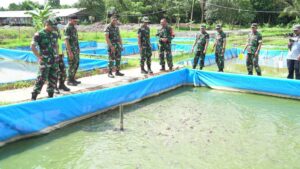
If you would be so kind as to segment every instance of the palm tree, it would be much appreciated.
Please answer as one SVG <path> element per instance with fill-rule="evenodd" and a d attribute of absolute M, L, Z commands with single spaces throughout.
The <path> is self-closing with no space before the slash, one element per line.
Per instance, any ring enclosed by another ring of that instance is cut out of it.
<path fill-rule="evenodd" d="M 296 17 L 296 21 L 299 17 L 300 15 L 300 0 L 284 0 L 284 2 L 286 5 L 286 6 L 281 14 L 281 16 L 287 16 Z"/>
<path fill-rule="evenodd" d="M 36 7 L 35 6 L 33 11 L 29 11 L 25 13 L 28 14 L 32 16 L 32 18 L 33 24 L 36 30 L 39 30 L 43 28 L 44 26 L 44 22 L 50 17 L 54 15 L 52 11 L 51 10 L 51 6 L 47 3 L 44 7 L 43 9 L 40 9 Z"/>

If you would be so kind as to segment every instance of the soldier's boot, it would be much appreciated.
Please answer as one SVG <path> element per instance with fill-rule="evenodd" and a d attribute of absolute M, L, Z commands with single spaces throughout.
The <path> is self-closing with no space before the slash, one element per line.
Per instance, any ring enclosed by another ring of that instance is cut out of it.
<path fill-rule="evenodd" d="M 54 92 L 49 92 L 48 94 L 48 98 L 53 98 L 54 94 Z"/>
<path fill-rule="evenodd" d="M 72 86 L 77 86 L 77 83 L 74 82 L 74 80 L 69 79 L 67 83 L 67 85 Z"/>
<path fill-rule="evenodd" d="M 169 71 L 173 71 L 173 67 L 169 67 Z"/>
<path fill-rule="evenodd" d="M 38 94 L 34 92 L 32 94 L 31 100 L 34 101 L 37 99 Z"/>
<path fill-rule="evenodd" d="M 144 74 L 148 74 L 148 73 L 144 68 L 144 66 L 141 66 L 141 73 Z"/>
<path fill-rule="evenodd" d="M 64 91 L 70 91 L 70 87 L 69 89 L 64 83 L 60 83 L 59 85 L 59 89 L 63 90 Z"/>
<path fill-rule="evenodd" d="M 152 72 L 151 67 L 150 65 L 147 65 L 148 71 L 149 74 L 153 74 L 153 70 Z"/>
<path fill-rule="evenodd" d="M 81 84 L 81 81 L 78 81 L 74 79 L 73 82 L 77 84 Z"/>
<path fill-rule="evenodd" d="M 253 75 L 253 72 L 248 72 L 248 75 Z"/>
<path fill-rule="evenodd" d="M 115 74 L 117 76 L 124 76 L 123 72 L 122 74 L 118 69 Z"/>
<path fill-rule="evenodd" d="M 162 69 L 161 67 L 160 71 L 165 71 L 165 65 L 162 65 Z"/>
<path fill-rule="evenodd" d="M 261 72 L 257 72 L 258 77 L 259 76 L 262 76 Z"/>
<path fill-rule="evenodd" d="M 109 71 L 108 74 L 109 79 L 110 78 L 114 78 L 114 74 L 113 76 L 112 71 Z"/>
<path fill-rule="evenodd" d="M 54 90 L 54 91 L 56 94 L 60 94 L 60 92 L 57 86 L 56 86 Z"/>

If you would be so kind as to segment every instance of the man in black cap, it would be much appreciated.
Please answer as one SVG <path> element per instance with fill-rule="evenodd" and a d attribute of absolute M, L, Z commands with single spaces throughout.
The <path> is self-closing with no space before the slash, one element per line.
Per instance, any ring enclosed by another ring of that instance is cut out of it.
<path fill-rule="evenodd" d="M 247 48 L 247 59 L 246 63 L 248 72 L 248 75 L 253 75 L 253 66 L 254 66 L 258 76 L 260 76 L 262 75 L 260 66 L 259 65 L 259 54 L 262 44 L 262 35 L 257 31 L 258 25 L 255 23 L 254 22 L 251 26 L 251 31 L 248 36 L 248 42 L 245 48 L 243 54 Z"/>
<path fill-rule="evenodd" d="M 64 32 L 66 49 L 68 58 L 69 69 L 68 70 L 68 80 L 67 84 L 71 86 L 75 86 L 81 83 L 81 82 L 76 80 L 75 77 L 76 74 L 79 67 L 80 55 L 79 57 L 80 51 L 78 39 L 77 29 L 75 27 L 76 24 L 77 26 L 78 18 L 76 15 L 72 15 L 69 17 L 69 21 L 65 28 Z"/>

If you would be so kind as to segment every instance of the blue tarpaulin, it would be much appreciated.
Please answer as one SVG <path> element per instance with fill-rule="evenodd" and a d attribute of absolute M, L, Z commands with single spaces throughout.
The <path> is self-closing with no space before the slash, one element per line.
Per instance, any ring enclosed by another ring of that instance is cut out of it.
<path fill-rule="evenodd" d="M 250 76 L 233 74 L 202 71 L 187 69 L 184 69 L 174 72 L 116 87 L 103 89 L 85 93 L 77 94 L 42 100 L 5 106 L 0 106 L 0 144 L 2 144 L 22 138 L 45 133 L 71 123 L 97 114 L 96 112 L 103 111 L 119 105 L 133 102 L 183 85 L 206 86 L 212 88 L 226 90 L 230 90 L 248 92 L 294 98 L 300 99 L 300 81 L 274 78 Z"/>

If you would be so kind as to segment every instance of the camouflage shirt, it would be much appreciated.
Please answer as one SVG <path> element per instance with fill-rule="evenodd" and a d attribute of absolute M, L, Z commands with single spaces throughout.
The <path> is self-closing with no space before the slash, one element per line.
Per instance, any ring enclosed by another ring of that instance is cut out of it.
<path fill-rule="evenodd" d="M 53 33 L 54 32 L 49 32 L 44 29 L 36 33 L 35 34 L 33 38 L 32 44 L 33 44 L 39 48 L 39 52 L 42 57 L 56 57 L 58 54 L 57 48 L 58 43 L 57 45 L 58 38 L 57 34 Z"/>
<path fill-rule="evenodd" d="M 203 33 L 201 32 L 197 34 L 196 37 L 197 51 L 199 51 L 203 52 L 205 48 L 206 42 L 207 41 L 209 40 L 209 34 L 207 32 Z"/>
<path fill-rule="evenodd" d="M 247 49 L 248 53 L 255 54 L 255 53 L 257 50 L 260 43 L 262 43 L 262 35 L 258 32 L 255 33 L 255 34 L 251 32 L 248 36 L 248 47 Z"/>
<path fill-rule="evenodd" d="M 226 40 L 226 34 L 222 31 L 219 33 L 218 31 L 215 36 L 216 40 L 216 51 L 217 53 L 221 53 L 223 49 L 224 43 Z"/>
<path fill-rule="evenodd" d="M 151 46 L 150 39 L 150 30 L 148 26 L 146 27 L 142 26 L 142 27 L 138 29 L 138 35 L 140 36 L 141 42 L 141 46 L 143 47 L 147 47 Z"/>
<path fill-rule="evenodd" d="M 112 24 L 108 24 L 106 28 L 105 29 L 105 34 L 110 36 L 109 37 L 109 38 L 112 44 L 112 45 L 116 45 L 119 44 L 121 39 L 119 38 L 121 38 L 119 28 L 118 26 L 113 26 Z"/>
<path fill-rule="evenodd" d="M 64 35 L 66 40 L 67 38 L 69 41 L 69 42 L 71 49 L 72 52 L 79 52 L 79 46 L 78 37 L 77 30 L 74 25 L 70 24 L 67 24 L 64 30 Z"/>
<path fill-rule="evenodd" d="M 167 26 L 166 27 L 162 27 L 159 29 L 158 30 L 157 35 L 156 35 L 159 39 L 163 38 L 167 38 L 168 40 L 167 44 L 168 43 L 172 43 L 171 42 L 174 37 L 173 29 L 171 27 Z M 163 43 L 160 39 L 159 41 L 161 45 Z"/>

